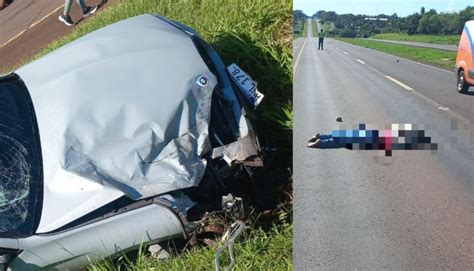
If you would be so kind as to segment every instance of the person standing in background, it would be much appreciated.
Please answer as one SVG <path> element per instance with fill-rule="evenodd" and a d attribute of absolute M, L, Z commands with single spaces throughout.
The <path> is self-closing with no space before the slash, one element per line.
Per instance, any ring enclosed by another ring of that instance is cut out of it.
<path fill-rule="evenodd" d="M 62 22 L 68 26 L 70 26 L 74 24 L 69 14 L 73 0 L 65 0 L 65 2 L 64 11 L 62 15 L 60 15 L 58 19 Z M 87 6 L 84 1 L 85 0 L 76 0 L 78 4 L 81 8 L 83 13 L 83 16 L 86 17 L 92 14 L 96 11 L 98 7 L 97 5 L 93 6 Z"/>
<path fill-rule="evenodd" d="M 321 50 L 319 49 L 323 50 L 324 37 L 326 36 L 324 32 L 323 33 L 323 29 L 320 29 L 322 30 L 318 33 L 319 41 L 318 46 L 318 50 Z"/>

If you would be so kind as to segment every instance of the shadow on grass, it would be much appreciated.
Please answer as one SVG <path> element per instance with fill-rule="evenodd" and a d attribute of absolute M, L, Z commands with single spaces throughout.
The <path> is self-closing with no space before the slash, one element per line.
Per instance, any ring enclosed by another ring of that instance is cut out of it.
<path fill-rule="evenodd" d="M 291 181 L 289 181 L 289 170 L 292 166 L 292 121 L 293 117 L 292 110 L 292 60 L 291 47 L 284 44 L 265 44 L 255 40 L 249 35 L 245 33 L 228 32 L 214 38 L 211 44 L 222 58 L 226 66 L 234 62 L 247 72 L 258 84 L 258 89 L 266 96 L 257 109 L 257 127 L 260 146 L 267 147 L 264 153 L 264 168 L 256 172 L 251 184 L 253 192 L 251 192 L 253 200 L 246 200 L 254 203 L 258 210 L 273 209 L 279 202 L 286 202 L 283 191 L 291 191 Z"/>
<path fill-rule="evenodd" d="M 247 34 L 233 32 L 229 32 L 216 37 L 212 43 L 212 45 L 222 58 L 226 65 L 235 63 L 248 72 L 253 79 L 258 82 L 258 89 L 266 96 L 257 110 L 259 136 L 262 141 L 263 145 L 276 145 L 286 148 L 290 148 L 292 143 L 292 92 L 291 53 L 285 52 L 284 46 L 269 46 L 255 41 Z"/>

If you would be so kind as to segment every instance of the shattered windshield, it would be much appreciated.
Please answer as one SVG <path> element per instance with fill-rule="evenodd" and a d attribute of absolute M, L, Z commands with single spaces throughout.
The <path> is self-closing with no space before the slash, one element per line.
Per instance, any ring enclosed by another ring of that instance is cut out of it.
<path fill-rule="evenodd" d="M 36 210 L 38 206 L 40 186 L 42 182 L 40 178 L 40 158 L 34 113 L 28 94 L 23 84 L 18 79 L 11 76 L 6 79 L 0 79 L 0 237 L 23 237 L 32 234 L 37 221 Z"/>

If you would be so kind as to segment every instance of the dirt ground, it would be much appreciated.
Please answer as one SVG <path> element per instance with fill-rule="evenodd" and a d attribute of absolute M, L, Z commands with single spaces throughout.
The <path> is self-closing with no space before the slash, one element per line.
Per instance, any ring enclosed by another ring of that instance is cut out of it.
<path fill-rule="evenodd" d="M 68 27 L 58 20 L 58 16 L 63 12 L 63 8 L 64 0 L 43 0 L 39 1 L 25 0 L 14 0 L 5 9 L 0 11 L 0 73 L 6 73 L 10 72 L 12 68 L 29 59 L 42 49 L 46 47 L 48 43 L 65 35 L 73 31 L 76 26 Z M 74 22 L 79 21 L 82 17 L 82 13 L 75 0 L 69 13 Z M 89 5 L 101 4 L 102 0 L 90 0 L 85 2 Z M 94 16 L 98 16 L 104 7 L 115 1 L 110 1 L 102 6 Z"/>

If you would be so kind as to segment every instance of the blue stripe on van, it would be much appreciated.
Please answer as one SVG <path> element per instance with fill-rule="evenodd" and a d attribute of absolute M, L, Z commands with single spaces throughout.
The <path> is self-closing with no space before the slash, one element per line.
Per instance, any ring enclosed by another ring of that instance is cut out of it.
<path fill-rule="evenodd" d="M 464 32 L 468 35 L 467 36 L 470 42 L 471 48 L 472 62 L 474 66 L 474 45 L 473 40 L 469 31 L 469 30 L 465 24 L 464 28 Z"/>

